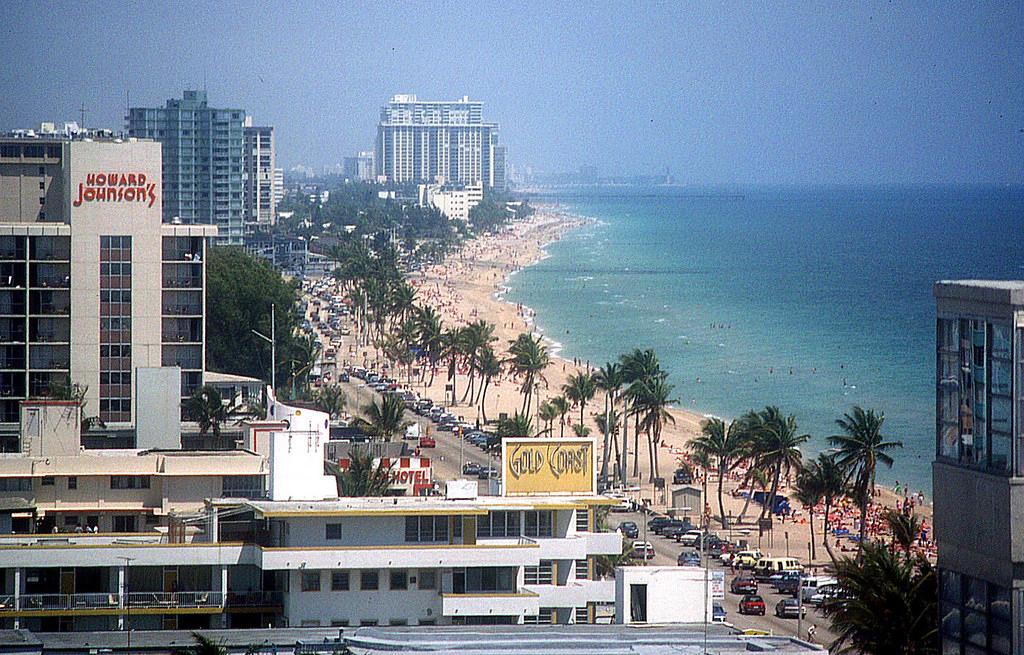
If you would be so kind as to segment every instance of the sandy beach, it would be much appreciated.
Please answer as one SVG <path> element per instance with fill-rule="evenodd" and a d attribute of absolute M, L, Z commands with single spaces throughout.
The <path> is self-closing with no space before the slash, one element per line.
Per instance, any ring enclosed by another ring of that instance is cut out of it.
<path fill-rule="evenodd" d="M 589 220 L 553 207 L 541 207 L 530 220 L 513 224 L 497 234 L 474 239 L 444 263 L 411 276 L 408 281 L 417 288 L 417 304 L 435 307 L 448 327 L 482 319 L 495 325 L 493 348 L 501 354 L 519 333 L 536 330 L 533 309 L 506 302 L 502 298 L 510 275 L 546 257 L 545 247 Z M 756 522 L 761 507 L 751 503 L 743 526 L 733 526 L 753 544 L 760 543 L 763 550 L 780 555 L 784 532 L 789 552 L 807 561 L 809 557 L 806 510 L 793 501 L 794 514 L 775 528 L 775 534 L 758 538 Z M 676 422 L 666 424 L 659 446 L 660 475 L 671 482 L 672 473 L 679 464 L 688 460 L 687 442 L 699 432 L 705 415 L 673 407 L 671 413 Z M 541 428 L 535 414 L 538 403 L 560 394 L 567 377 L 589 367 L 592 371 L 606 362 L 577 362 L 554 356 L 546 371 L 532 410 L 535 431 Z M 654 510 L 663 510 L 672 499 L 658 495 L 650 481 L 649 453 L 644 435 L 639 440 L 639 476 L 633 474 L 633 430 L 629 429 L 630 457 L 628 468 L 630 484 L 640 487 L 630 493 L 638 500 L 649 503 Z M 520 409 L 523 399 L 516 382 L 507 372 L 492 382 L 486 398 L 486 417 L 493 420 L 503 413 L 511 415 Z M 459 373 L 455 380 L 456 401 L 450 410 L 470 421 L 483 420 L 477 408 L 464 395 L 469 377 Z M 738 470 L 725 481 L 725 508 L 728 515 L 740 516 L 745 500 L 735 495 L 744 471 Z M 881 524 L 881 508 L 896 507 L 904 500 L 902 490 L 898 498 L 892 489 L 879 488 L 868 529 Z M 414 390 L 437 401 L 446 397 L 447 366 L 438 367 L 432 385 L 413 383 Z M 857 532 L 858 511 L 847 503 L 833 511 L 832 526 Z M 914 496 L 915 511 L 923 521 L 930 544 L 922 544 L 921 551 L 933 555 L 931 529 L 932 521 L 930 499 L 923 504 Z M 706 477 L 712 529 L 718 528 L 717 473 L 713 471 Z M 604 411 L 604 398 L 600 390 L 586 408 L 586 423 L 601 446 L 601 434 L 593 420 L 593 414 Z M 820 543 L 823 518 L 815 512 L 816 556 L 814 563 L 821 564 L 829 560 Z M 565 435 L 573 434 L 571 424 L 579 421 L 578 406 L 566 416 Z M 855 548 L 848 539 L 832 540 L 842 550 Z M 705 472 L 698 470 L 695 486 L 701 486 Z M 779 493 L 786 494 L 791 490 L 784 480 Z M 563 431 L 556 420 L 553 432 L 557 435 Z M 608 353 L 608 359 L 616 359 L 620 353 Z M 625 351 L 643 344 L 628 344 Z"/>

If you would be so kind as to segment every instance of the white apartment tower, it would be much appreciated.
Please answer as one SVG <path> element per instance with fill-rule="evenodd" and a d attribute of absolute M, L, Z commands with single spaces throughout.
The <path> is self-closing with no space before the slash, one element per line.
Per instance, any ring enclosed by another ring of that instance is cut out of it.
<path fill-rule="evenodd" d="M 277 181 L 275 171 L 276 162 L 274 128 L 270 126 L 253 126 L 251 117 L 246 117 L 244 129 L 243 168 L 243 213 L 247 231 L 251 231 L 272 226 L 275 221 L 278 196 L 276 185 Z"/>
<path fill-rule="evenodd" d="M 483 121 L 483 102 L 469 100 L 468 95 L 457 101 L 419 101 L 415 95 L 396 95 L 382 108 L 376 143 L 375 162 L 377 175 L 392 183 L 453 183 L 467 185 L 481 185 L 488 189 L 501 186 L 504 182 L 495 178 L 496 171 L 504 171 L 504 162 L 495 163 L 495 155 L 502 156 L 504 151 L 496 148 L 498 141 L 498 124 Z"/>

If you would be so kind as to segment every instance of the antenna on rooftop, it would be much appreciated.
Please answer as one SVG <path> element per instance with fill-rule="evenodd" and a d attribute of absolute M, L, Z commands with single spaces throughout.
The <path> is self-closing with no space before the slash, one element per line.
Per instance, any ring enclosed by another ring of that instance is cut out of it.
<path fill-rule="evenodd" d="M 85 130 L 85 119 L 86 109 L 83 101 L 79 109 L 80 115 L 80 125 L 81 129 Z"/>

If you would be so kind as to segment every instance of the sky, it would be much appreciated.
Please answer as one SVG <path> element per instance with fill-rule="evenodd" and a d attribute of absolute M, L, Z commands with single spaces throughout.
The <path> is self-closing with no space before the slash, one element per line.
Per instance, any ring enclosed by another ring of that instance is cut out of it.
<path fill-rule="evenodd" d="M 326 166 L 373 145 L 380 106 L 396 93 L 416 94 L 422 99 L 457 99 L 465 95 L 484 102 L 485 119 L 498 122 L 513 166 L 555 173 L 595 165 L 601 175 L 672 172 L 678 182 L 696 184 L 1024 183 L 1024 2 L 787 3 L 525 2 L 325 2 L 321 3 L 33 2 L 17 0 L 4 4 L 0 66 L 0 130 L 37 126 L 43 120 L 78 120 L 83 104 L 89 126 L 122 129 L 127 97 L 133 106 L 159 106 L 186 88 L 206 88 L 211 106 L 245 109 L 257 123 L 276 127 L 279 166 Z"/>

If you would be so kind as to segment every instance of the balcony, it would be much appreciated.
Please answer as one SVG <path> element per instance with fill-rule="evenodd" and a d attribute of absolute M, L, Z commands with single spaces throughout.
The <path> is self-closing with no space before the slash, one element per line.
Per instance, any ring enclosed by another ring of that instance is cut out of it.
<path fill-rule="evenodd" d="M 442 615 L 447 616 L 521 616 L 538 614 L 540 605 L 538 594 L 524 589 L 510 592 L 480 593 L 470 593 L 460 594 L 448 593 L 442 594 Z"/>
<path fill-rule="evenodd" d="M 0 595 L 0 616 L 32 616 L 73 615 L 79 612 L 94 615 L 114 615 L 124 613 L 128 611 L 153 614 L 168 611 L 179 613 L 220 613 L 227 607 L 280 607 L 282 600 L 280 592 L 253 592 L 241 594 L 223 593 L 215 591 L 160 592 L 103 593 L 59 594 L 24 594 L 17 598 L 12 594 Z"/>
<path fill-rule="evenodd" d="M 348 568 L 406 568 L 504 566 L 538 566 L 540 561 L 538 544 L 525 539 L 490 540 L 485 544 L 467 545 L 431 544 L 385 544 L 373 546 L 325 547 L 302 548 L 298 547 L 265 547 L 260 550 L 261 565 L 264 570 L 279 570 L 298 569 L 304 565 L 312 569 L 336 567 L 339 559 L 343 557 Z"/>

